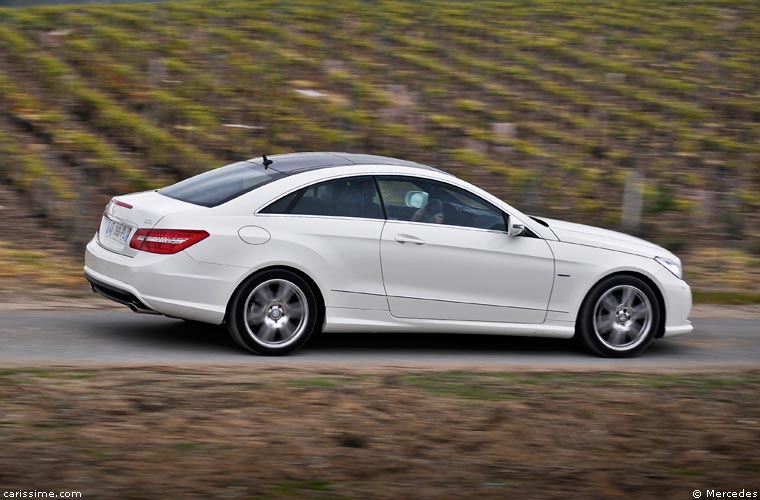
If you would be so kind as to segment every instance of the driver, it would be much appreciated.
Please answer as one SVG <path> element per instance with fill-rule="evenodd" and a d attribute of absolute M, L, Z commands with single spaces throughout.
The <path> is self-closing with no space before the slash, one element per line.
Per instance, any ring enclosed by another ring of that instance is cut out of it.
<path fill-rule="evenodd" d="M 424 208 L 418 209 L 412 217 L 412 221 L 417 222 L 440 224 L 444 223 L 444 217 L 442 212 L 443 205 L 440 199 L 431 199 Z"/>

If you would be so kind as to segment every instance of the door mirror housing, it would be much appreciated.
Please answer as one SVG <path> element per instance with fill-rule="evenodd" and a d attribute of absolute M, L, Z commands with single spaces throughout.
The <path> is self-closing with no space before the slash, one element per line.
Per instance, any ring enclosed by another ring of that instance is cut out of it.
<path fill-rule="evenodd" d="M 512 216 L 508 215 L 506 216 L 507 222 L 507 232 L 509 236 L 518 236 L 524 233 L 526 227 L 521 223 L 515 222 L 515 220 Z"/>

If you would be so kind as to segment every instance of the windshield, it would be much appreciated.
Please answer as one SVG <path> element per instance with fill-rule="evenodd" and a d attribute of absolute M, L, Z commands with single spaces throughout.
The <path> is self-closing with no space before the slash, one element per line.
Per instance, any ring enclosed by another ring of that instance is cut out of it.
<path fill-rule="evenodd" d="M 260 165 L 245 161 L 241 161 L 201 174 L 161 189 L 157 191 L 162 195 L 186 202 L 207 207 L 214 207 L 225 203 L 274 180 L 284 177 L 284 175 L 271 169 L 266 170 Z"/>

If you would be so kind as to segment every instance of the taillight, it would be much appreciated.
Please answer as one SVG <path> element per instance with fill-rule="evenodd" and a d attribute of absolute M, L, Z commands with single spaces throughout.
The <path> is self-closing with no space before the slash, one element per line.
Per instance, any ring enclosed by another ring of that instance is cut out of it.
<path fill-rule="evenodd" d="M 209 233 L 203 230 L 154 229 L 141 228 L 137 230 L 130 241 L 129 245 L 131 248 L 152 253 L 165 254 L 173 254 L 181 251 L 201 241 L 209 236 Z"/>
<path fill-rule="evenodd" d="M 115 205 L 129 209 L 131 209 L 134 207 L 131 205 L 126 203 L 119 200 L 113 199 L 112 200 L 112 201 Z"/>

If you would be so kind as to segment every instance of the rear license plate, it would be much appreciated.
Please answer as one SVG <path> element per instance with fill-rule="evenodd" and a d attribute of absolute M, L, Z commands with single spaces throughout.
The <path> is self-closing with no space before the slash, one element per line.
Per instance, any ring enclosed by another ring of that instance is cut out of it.
<path fill-rule="evenodd" d="M 105 231 L 105 236 L 110 239 L 122 244 L 126 244 L 128 240 L 131 229 L 130 227 L 124 224 L 114 221 L 108 220 Z"/>

